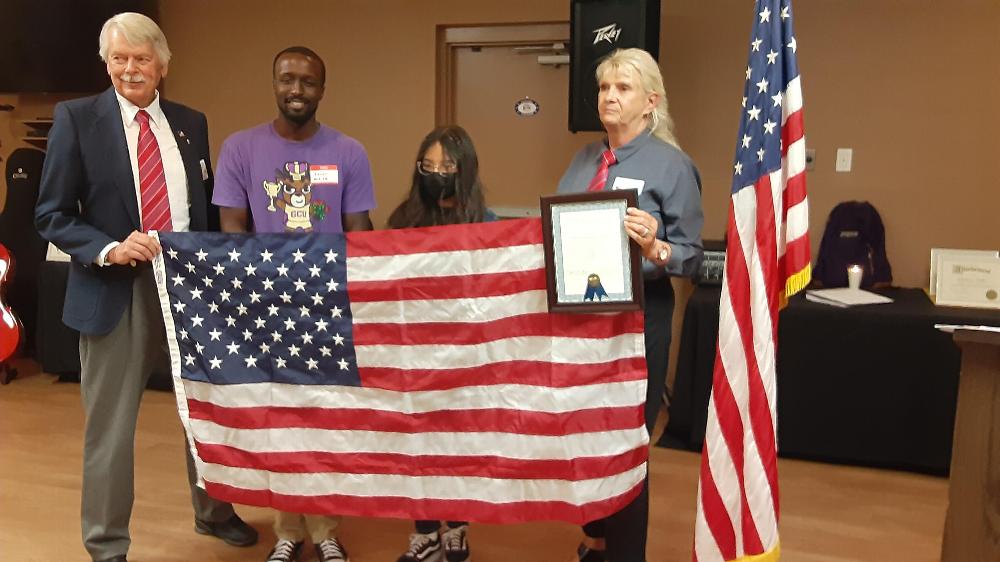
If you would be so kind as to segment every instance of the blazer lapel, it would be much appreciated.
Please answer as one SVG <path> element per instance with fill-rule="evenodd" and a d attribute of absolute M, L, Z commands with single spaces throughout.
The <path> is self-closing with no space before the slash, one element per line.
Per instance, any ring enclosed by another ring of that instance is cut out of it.
<path fill-rule="evenodd" d="M 141 229 L 141 223 L 130 157 L 119 105 L 114 90 L 111 88 L 99 97 L 97 104 L 97 126 L 98 132 L 97 139 L 101 139 L 108 144 L 107 148 L 110 173 L 133 223 L 136 229 Z"/>
<path fill-rule="evenodd" d="M 186 182 L 191 230 L 203 230 L 205 226 L 205 218 L 203 213 L 198 211 L 205 208 L 205 194 L 203 189 L 198 188 L 203 185 L 203 179 L 201 175 L 201 166 L 198 153 L 190 141 L 190 136 L 194 131 L 185 131 L 182 118 L 174 105 L 161 97 L 161 109 L 165 115 L 175 140 L 185 168 Z"/>

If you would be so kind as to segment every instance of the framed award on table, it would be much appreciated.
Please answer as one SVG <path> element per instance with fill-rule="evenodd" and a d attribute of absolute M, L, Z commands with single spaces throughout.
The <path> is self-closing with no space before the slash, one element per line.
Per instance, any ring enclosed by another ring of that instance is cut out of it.
<path fill-rule="evenodd" d="M 978 255 L 954 254 L 941 256 L 938 260 L 935 299 L 936 305 L 1000 309 L 1000 258 Z"/>
<path fill-rule="evenodd" d="M 957 258 L 983 258 L 987 259 L 994 258 L 1000 258 L 1000 252 L 993 250 L 981 250 L 938 248 L 931 248 L 930 253 L 930 270 L 929 293 L 932 297 L 936 296 L 938 288 L 938 271 L 942 269 L 942 260 L 946 259 L 954 261 Z"/>
<path fill-rule="evenodd" d="M 541 210 L 549 311 L 555 312 L 579 312 L 583 313 L 637 310 L 643 307 L 643 287 L 639 246 L 628 237 L 623 225 L 627 207 L 635 207 L 638 193 L 635 189 L 629 189 L 541 197 Z"/>

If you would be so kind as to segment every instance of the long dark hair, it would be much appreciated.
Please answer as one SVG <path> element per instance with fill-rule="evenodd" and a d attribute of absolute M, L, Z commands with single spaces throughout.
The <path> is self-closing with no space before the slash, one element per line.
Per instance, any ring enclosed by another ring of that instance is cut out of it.
<path fill-rule="evenodd" d="M 483 189 L 478 172 L 478 159 L 472 140 L 464 129 L 456 125 L 436 127 L 423 140 L 417 153 L 416 162 L 422 160 L 429 148 L 439 142 L 445 154 L 457 164 L 455 187 L 454 207 L 442 207 L 435 202 L 426 202 L 420 192 L 420 174 L 414 166 L 410 190 L 406 199 L 393 211 L 388 220 L 388 228 L 401 228 L 482 222 L 486 212 Z"/>

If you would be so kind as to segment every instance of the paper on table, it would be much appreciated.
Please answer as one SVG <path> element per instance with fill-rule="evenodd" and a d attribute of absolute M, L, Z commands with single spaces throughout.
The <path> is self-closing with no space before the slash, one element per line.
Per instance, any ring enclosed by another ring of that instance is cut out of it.
<path fill-rule="evenodd" d="M 976 331 L 995 332 L 1000 333 L 1000 326 L 988 326 L 982 325 L 978 326 L 968 325 L 942 324 L 935 324 L 935 328 L 946 333 L 952 333 L 956 330 L 967 330 Z"/>
<path fill-rule="evenodd" d="M 890 303 L 894 301 L 890 298 L 867 291 L 859 289 L 843 288 L 834 288 L 832 289 L 812 290 L 806 291 L 806 299 L 810 301 L 841 307 L 846 307 L 858 305 L 877 304 Z"/>

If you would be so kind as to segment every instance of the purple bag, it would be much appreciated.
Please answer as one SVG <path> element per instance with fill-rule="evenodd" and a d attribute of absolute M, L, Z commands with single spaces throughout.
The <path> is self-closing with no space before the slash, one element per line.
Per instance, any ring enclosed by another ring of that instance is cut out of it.
<path fill-rule="evenodd" d="M 826 287 L 844 287 L 848 285 L 847 268 L 852 265 L 861 265 L 864 269 L 861 287 L 867 289 L 876 284 L 889 285 L 892 281 L 892 273 L 885 249 L 885 229 L 878 211 L 867 201 L 847 201 L 837 205 L 830 213 L 821 243 L 813 278 Z"/>

